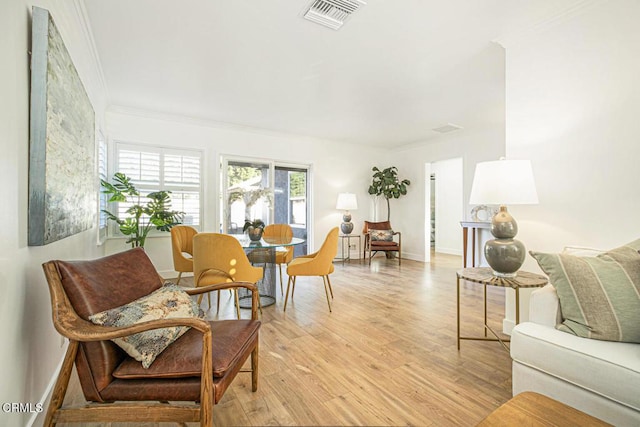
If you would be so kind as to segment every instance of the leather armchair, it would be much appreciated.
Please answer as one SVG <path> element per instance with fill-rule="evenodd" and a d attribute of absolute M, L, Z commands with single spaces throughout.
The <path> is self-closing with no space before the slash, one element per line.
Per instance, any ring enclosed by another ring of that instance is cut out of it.
<path fill-rule="evenodd" d="M 95 260 L 83 261 L 50 261 L 43 265 L 51 296 L 53 323 L 59 333 L 70 340 L 47 412 L 44 425 L 49 426 L 63 422 L 131 422 L 154 421 L 199 422 L 201 426 L 212 426 L 213 406 L 220 400 L 246 360 L 251 357 L 252 390 L 256 392 L 258 384 L 258 348 L 260 323 L 257 319 L 257 291 L 253 284 L 234 282 L 184 290 L 191 295 L 223 289 L 243 287 L 253 291 L 251 319 L 217 321 L 213 322 L 198 318 L 179 318 L 154 320 L 123 327 L 108 327 L 95 325 L 88 320 L 90 315 L 126 304 L 149 294 L 162 286 L 163 282 L 143 249 L 138 248 Z M 161 352 L 148 370 L 109 340 L 148 330 L 171 326 L 188 326 L 192 328 Z M 87 404 L 83 406 L 62 407 L 74 363 Z"/>
<path fill-rule="evenodd" d="M 401 233 L 393 230 L 389 221 L 375 222 L 365 221 L 363 230 L 364 238 L 364 248 L 363 257 L 368 258 L 370 266 L 372 256 L 379 251 L 387 253 L 392 252 L 397 252 L 398 256 L 399 266 L 401 263 L 401 256 L 402 250 L 401 237 Z M 372 231 L 377 231 L 391 230 L 392 241 L 386 241 L 376 240 L 372 238 Z"/>

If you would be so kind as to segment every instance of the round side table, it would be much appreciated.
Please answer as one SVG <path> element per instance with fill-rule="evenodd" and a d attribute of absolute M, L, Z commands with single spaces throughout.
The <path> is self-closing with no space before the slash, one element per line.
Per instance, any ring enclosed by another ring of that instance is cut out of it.
<path fill-rule="evenodd" d="M 457 280 L 457 347 L 460 351 L 460 340 L 498 341 L 507 350 L 506 342 L 511 342 L 507 339 L 501 339 L 493 329 L 487 325 L 487 286 L 508 287 L 513 288 L 515 292 L 516 315 L 515 324 L 518 324 L 520 319 L 520 310 L 519 306 L 520 302 L 519 293 L 520 288 L 532 288 L 541 287 L 548 283 L 547 277 L 541 275 L 524 271 L 519 271 L 516 277 L 501 277 L 495 276 L 490 268 L 464 268 L 456 272 Z M 484 289 L 484 337 L 473 337 L 461 336 L 460 331 L 460 281 L 463 280 L 474 283 L 482 284 Z M 487 330 L 491 332 L 495 338 L 487 337 Z"/>

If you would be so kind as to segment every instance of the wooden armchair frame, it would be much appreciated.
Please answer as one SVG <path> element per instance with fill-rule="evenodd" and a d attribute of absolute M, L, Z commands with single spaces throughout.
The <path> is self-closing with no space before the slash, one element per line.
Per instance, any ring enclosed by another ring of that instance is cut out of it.
<path fill-rule="evenodd" d="M 398 231 L 392 231 L 392 236 L 397 236 L 397 242 L 393 241 L 391 245 L 377 243 L 371 239 L 371 230 L 392 230 L 392 228 L 389 221 L 379 222 L 375 222 L 365 221 L 363 232 L 364 236 L 364 246 L 363 257 L 368 258 L 369 266 L 371 263 L 371 258 L 378 252 L 385 252 L 386 255 L 389 252 L 397 252 L 399 265 L 401 265 L 402 255 L 402 234 Z"/>
<path fill-rule="evenodd" d="M 54 261 L 43 264 L 51 297 L 53 324 L 59 333 L 70 340 L 60 372 L 55 384 L 45 420 L 44 425 L 51 426 L 61 422 L 92 422 L 99 421 L 130 422 L 150 421 L 157 422 L 199 422 L 201 426 L 212 427 L 214 402 L 213 391 L 212 340 L 211 326 L 208 321 L 196 318 L 177 318 L 150 321 L 124 327 L 108 327 L 96 325 L 83 319 L 77 314 L 64 290 L 59 272 Z M 200 404 L 158 402 L 154 403 L 145 402 L 107 403 L 89 403 L 83 406 L 63 408 L 62 404 L 66 393 L 80 342 L 109 340 L 148 330 L 175 326 L 188 326 L 202 333 L 202 369 L 200 379 Z M 184 289 L 190 296 L 218 290 L 244 287 L 252 292 L 252 306 L 251 315 L 253 320 L 257 320 L 258 293 L 255 285 L 242 282 L 232 282 L 222 284 Z M 258 384 L 258 344 L 251 354 L 252 391 L 256 392 Z"/>

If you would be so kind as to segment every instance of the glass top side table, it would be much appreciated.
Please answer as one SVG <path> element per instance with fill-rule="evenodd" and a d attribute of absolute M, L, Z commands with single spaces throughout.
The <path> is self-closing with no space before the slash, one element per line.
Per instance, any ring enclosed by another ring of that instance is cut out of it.
<path fill-rule="evenodd" d="M 490 268 L 465 268 L 457 271 L 457 347 L 460 351 L 460 340 L 467 340 L 499 341 L 504 348 L 508 351 L 508 347 L 504 343 L 511 341 L 507 339 L 501 339 L 493 329 L 487 325 L 487 286 L 508 287 L 515 289 L 515 301 L 516 315 L 515 324 L 517 325 L 520 320 L 520 303 L 519 292 L 520 288 L 531 288 L 542 287 L 548 283 L 547 277 L 541 275 L 524 271 L 519 271 L 516 277 L 510 278 L 494 276 Z M 461 280 L 474 283 L 482 284 L 484 289 L 484 296 L 483 300 L 484 312 L 484 337 L 473 337 L 461 336 L 460 331 L 460 284 Z M 487 337 L 487 330 L 491 332 L 495 338 Z"/>

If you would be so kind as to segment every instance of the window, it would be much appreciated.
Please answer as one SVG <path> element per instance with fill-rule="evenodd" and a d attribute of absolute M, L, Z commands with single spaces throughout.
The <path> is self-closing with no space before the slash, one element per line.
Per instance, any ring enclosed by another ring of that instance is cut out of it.
<path fill-rule="evenodd" d="M 202 152 L 195 150 L 181 150 L 150 146 L 135 145 L 123 143 L 116 143 L 116 160 L 115 171 L 123 173 L 129 177 L 141 194 L 141 203 L 146 203 L 145 195 L 155 191 L 167 190 L 171 192 L 171 209 L 184 212 L 183 224 L 198 228 L 201 224 L 201 203 L 202 199 L 201 176 L 201 170 Z M 118 216 L 124 215 L 131 203 L 119 203 L 117 208 Z"/>
<path fill-rule="evenodd" d="M 306 171 L 288 170 L 289 202 L 289 224 L 297 226 L 306 226 L 307 210 L 306 191 L 307 187 L 306 179 L 307 173 Z"/>
<path fill-rule="evenodd" d="M 107 209 L 107 204 L 108 196 L 102 192 L 101 184 L 98 184 L 99 191 L 98 198 L 98 244 L 102 244 L 107 236 L 107 218 L 103 211 Z M 98 131 L 97 146 L 98 151 L 97 155 L 98 161 L 97 159 L 98 176 L 99 180 L 107 180 L 107 143 L 101 131 Z"/>

